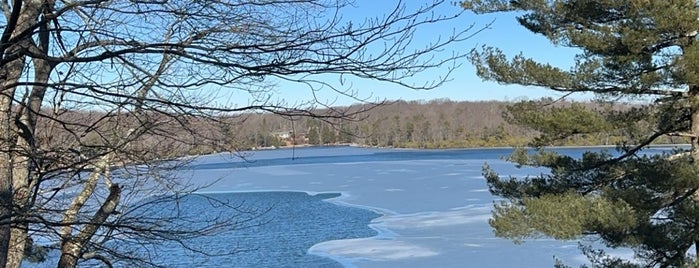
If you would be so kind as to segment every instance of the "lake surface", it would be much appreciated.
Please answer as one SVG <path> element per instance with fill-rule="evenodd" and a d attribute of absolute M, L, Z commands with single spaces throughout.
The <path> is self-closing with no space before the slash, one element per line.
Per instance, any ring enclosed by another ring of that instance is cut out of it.
<path fill-rule="evenodd" d="M 368 226 L 372 220 L 382 215 L 369 210 L 346 206 L 339 206 L 323 200 L 336 197 L 340 194 L 321 194 L 311 195 L 301 192 L 252 192 L 250 193 L 224 193 L 189 196 L 180 201 L 181 213 L 194 212 L 189 215 L 208 219 L 219 216 L 223 213 L 239 213 L 234 219 L 240 221 L 239 226 L 235 226 L 229 231 L 188 241 L 195 249 L 215 255 L 220 253 L 224 255 L 205 257 L 188 254 L 173 243 L 161 246 L 156 253 L 155 261 L 170 267 L 343 267 L 340 263 L 328 258 L 306 253 L 315 244 L 329 240 L 336 240 L 375 236 L 379 233 Z M 172 210 L 165 210 L 164 214 L 171 214 Z M 229 204 L 232 206 L 222 206 L 217 204 Z M 226 254 L 234 250 L 235 254 Z"/>
<path fill-rule="evenodd" d="M 178 175 L 193 184 L 207 186 L 184 201 L 191 212 L 217 214 L 205 197 L 211 197 L 265 212 L 241 229 L 196 241 L 198 248 L 209 253 L 224 249 L 241 249 L 236 255 L 204 258 L 188 255 L 173 245 L 159 251 L 155 257 L 171 267 L 454 267 L 553 267 L 555 256 L 569 265 L 576 266 L 587 262 L 577 249 L 578 241 L 563 242 L 546 239 L 530 240 L 521 245 L 515 245 L 511 241 L 494 237 L 488 223 L 494 198 L 489 192 L 480 171 L 485 162 L 503 175 L 522 176 L 537 174 L 546 170 L 518 169 L 500 158 L 510 153 L 509 149 L 419 150 L 342 147 L 315 147 L 249 152 L 243 152 L 244 160 L 228 153 L 196 157 Z M 556 149 L 568 155 L 581 155 L 584 149 Z M 651 154 L 666 149 L 660 148 L 646 151 Z M 620 250 L 617 254 L 630 254 Z"/>
<path fill-rule="evenodd" d="M 347 267 L 553 267 L 554 256 L 573 266 L 585 263 L 585 259 L 579 252 L 576 242 L 563 242 L 546 239 L 528 241 L 521 245 L 515 245 L 511 241 L 494 237 L 487 223 L 494 198 L 489 192 L 481 172 L 483 164 L 487 163 L 504 175 L 523 176 L 543 172 L 535 169 L 519 169 L 500 159 L 510 153 L 512 149 L 417 150 L 401 149 L 381 149 L 342 147 L 317 147 L 251 152 L 246 157 L 248 161 L 242 161 L 225 154 L 206 156 L 193 161 L 188 169 L 193 182 L 203 180 L 214 183 L 202 192 L 219 192 L 284 191 L 316 193 L 341 193 L 340 197 L 328 200 L 333 204 L 361 208 L 381 214 L 368 225 L 378 233 L 374 236 L 365 236 L 366 230 L 361 227 L 355 230 L 360 238 L 346 239 L 328 239 L 314 244 L 306 250 L 307 254 L 325 257 Z M 306 264 L 281 261 L 273 266 L 305 267 Z M 571 155 L 581 155 L 584 150 L 573 148 L 558 151 Z M 297 243 L 304 244 L 305 236 L 296 236 Z M 359 222 L 367 218 L 358 217 Z"/>

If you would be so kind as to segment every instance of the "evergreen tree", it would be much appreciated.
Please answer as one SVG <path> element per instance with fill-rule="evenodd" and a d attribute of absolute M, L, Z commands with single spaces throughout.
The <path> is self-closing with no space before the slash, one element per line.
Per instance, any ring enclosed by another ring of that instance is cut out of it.
<path fill-rule="evenodd" d="M 695 250 L 699 251 L 699 120 L 699 46 L 697 39 L 699 8 L 696 0 L 599 0 L 548 1 L 530 0 L 473 0 L 461 2 L 462 7 L 477 13 L 505 12 L 514 11 L 519 12 L 518 22 L 532 33 L 542 35 L 556 45 L 581 49 L 572 68 L 566 70 L 519 55 L 509 58 L 498 48 L 486 47 L 474 52 L 471 58 L 481 78 L 501 83 L 544 87 L 560 92 L 592 92 L 602 97 L 648 99 L 647 104 L 628 109 L 591 109 L 578 105 L 543 105 L 539 102 L 524 102 L 509 108 L 508 120 L 535 129 L 541 134 L 531 143 L 540 148 L 534 153 L 518 149 L 509 159 L 521 165 L 549 168 L 551 172 L 536 177 L 518 178 L 501 178 L 495 171 L 485 166 L 484 173 L 491 191 L 505 200 L 495 206 L 494 215 L 490 222 L 498 236 L 521 240 L 527 238 L 546 236 L 558 239 L 576 239 L 585 236 L 599 237 L 607 247 L 628 247 L 636 252 L 636 260 L 632 262 L 605 255 L 601 250 L 584 249 L 595 267 L 684 267 L 695 265 Z M 577 158 L 540 149 L 570 137 L 611 133 L 618 138 L 618 152 L 589 151 Z M 687 137 L 692 146 L 688 149 L 659 154 L 644 154 L 643 149 L 667 135 Z"/>
<path fill-rule="evenodd" d="M 335 130 L 331 127 L 326 124 L 323 124 L 320 130 L 321 142 L 323 144 L 332 144 L 336 142 L 336 137 Z"/>
<path fill-rule="evenodd" d="M 318 127 L 314 126 L 312 127 L 310 127 L 308 131 L 308 143 L 310 144 L 317 145 L 321 144 L 320 136 L 319 132 Z"/>
<path fill-rule="evenodd" d="M 338 141 L 342 143 L 352 143 L 354 137 L 351 130 L 345 125 L 341 125 L 340 129 L 338 131 Z"/>

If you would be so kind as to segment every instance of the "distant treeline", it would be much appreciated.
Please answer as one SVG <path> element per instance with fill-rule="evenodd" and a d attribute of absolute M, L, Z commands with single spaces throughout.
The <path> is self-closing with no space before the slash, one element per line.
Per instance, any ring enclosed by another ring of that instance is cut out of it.
<path fill-rule="evenodd" d="M 334 120 L 310 118 L 292 118 L 263 114 L 250 116 L 238 126 L 235 135 L 228 136 L 229 145 L 241 148 L 265 147 L 295 144 L 309 144 L 314 145 L 351 143 L 369 146 L 423 148 L 492 147 L 524 146 L 539 133 L 535 131 L 510 124 L 504 118 L 505 107 L 513 103 L 496 101 L 462 102 L 441 99 L 429 101 L 400 101 L 374 108 L 359 114 L 356 120 Z M 550 145 L 562 146 L 567 145 L 612 145 L 619 141 L 619 133 L 602 133 L 593 135 L 577 135 Z M 679 143 L 687 141 L 677 137 L 668 137 L 660 141 L 666 143 Z M 591 109 L 602 109 L 605 104 L 591 103 L 582 103 Z M 340 108 L 346 111 L 356 110 L 367 107 L 356 106 Z M 626 109 L 632 105 L 617 105 L 612 109 Z M 554 105 L 570 105 L 570 102 L 559 102 Z M 294 138 L 280 139 L 281 136 Z M 550 100 L 542 100 L 542 104 Z"/>
<path fill-rule="evenodd" d="M 162 115 L 149 115 L 162 117 L 161 123 L 142 135 L 140 140 L 132 145 L 131 150 L 139 151 L 149 159 L 178 157 L 183 155 L 204 154 L 215 152 L 267 148 L 286 146 L 353 144 L 365 146 L 418 148 L 508 147 L 525 145 L 539 134 L 535 131 L 510 124 L 504 115 L 507 106 L 513 103 L 497 101 L 461 102 L 446 100 L 426 101 L 399 101 L 375 107 L 366 104 L 311 111 L 315 114 L 330 115 L 326 117 L 318 117 L 279 115 L 268 113 L 205 117 L 193 115 L 188 118 L 172 118 Z M 107 123 L 99 136 L 89 131 L 87 135 L 75 132 L 43 131 L 41 126 L 48 126 L 52 122 L 44 122 L 40 127 L 38 136 L 45 142 L 64 144 L 83 154 L 96 154 L 106 146 L 105 141 L 109 140 L 110 127 Z M 550 145 L 612 145 L 621 140 L 618 132 L 576 135 L 556 142 Z M 62 123 L 85 122 L 84 117 L 105 117 L 100 112 L 65 112 L 61 117 Z M 139 122 L 137 116 L 128 115 L 112 117 L 121 122 L 121 127 Z M 683 143 L 688 141 L 680 137 L 666 137 L 659 141 L 663 143 Z M 604 104 L 592 103 L 581 103 L 591 109 L 600 109 Z M 339 114 L 351 114 L 363 110 L 349 119 L 333 116 Z M 625 109 L 632 106 L 615 105 L 613 109 Z M 559 102 L 553 105 L 572 105 L 567 102 Z M 91 127 L 85 126 L 86 132 Z"/>
<path fill-rule="evenodd" d="M 297 117 L 285 117 L 268 114 L 247 115 L 244 121 L 235 127 L 235 131 L 225 128 L 226 142 L 233 147 L 246 148 L 309 144 L 314 145 L 341 144 L 351 143 L 369 146 L 396 147 L 435 148 L 495 146 L 506 146 L 525 143 L 530 134 L 526 130 L 509 125 L 503 120 L 502 113 L 507 102 L 457 102 L 446 100 L 436 100 L 427 102 L 413 101 L 409 102 L 403 101 L 394 102 L 376 107 L 356 115 L 353 119 L 338 119 Z M 349 107 L 340 107 L 335 109 L 350 112 L 369 108 L 368 105 L 357 105 Z M 291 136 L 285 139 L 280 136 Z"/>

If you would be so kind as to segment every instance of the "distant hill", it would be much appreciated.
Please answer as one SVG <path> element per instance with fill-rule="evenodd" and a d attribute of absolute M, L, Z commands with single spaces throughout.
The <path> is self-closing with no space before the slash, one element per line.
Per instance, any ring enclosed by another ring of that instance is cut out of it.
<path fill-rule="evenodd" d="M 368 105 L 360 105 L 332 108 L 336 112 L 350 112 L 367 109 L 353 120 L 344 120 L 301 118 L 292 119 L 268 114 L 249 116 L 239 127 L 235 137 L 237 148 L 246 148 L 297 144 L 336 144 L 352 143 L 369 146 L 424 148 L 434 148 L 524 146 L 538 134 L 532 130 L 508 124 L 503 117 L 504 109 L 512 102 L 492 101 L 453 101 L 441 99 L 429 101 L 399 101 L 369 109 Z M 614 133 L 602 133 L 598 135 L 580 135 L 551 145 L 609 145 L 614 143 Z M 598 108 L 601 104 L 591 102 L 582 104 L 591 108 Z M 634 105 L 617 104 L 614 109 L 625 109 Z M 570 105 L 570 102 L 556 102 L 561 106 Z M 668 139 L 668 143 L 677 142 Z M 321 110 L 320 113 L 332 111 Z"/>
<path fill-rule="evenodd" d="M 223 151 L 274 148 L 281 146 L 325 145 L 334 144 L 354 144 L 366 146 L 423 148 L 505 147 L 525 145 L 538 134 L 532 130 L 509 124 L 504 118 L 505 107 L 513 103 L 498 101 L 459 102 L 441 99 L 429 101 L 398 101 L 376 106 L 367 104 L 312 110 L 321 117 L 301 116 L 309 111 L 295 111 L 295 116 L 283 116 L 270 113 L 243 114 L 208 117 L 193 115 L 188 118 L 171 118 L 161 114 L 147 115 L 164 117 L 161 123 L 144 135 L 143 139 L 133 145 L 138 147 L 144 155 L 152 155 L 148 158 L 166 158 Z M 102 137 L 88 133 L 58 131 L 54 128 L 49 131 L 50 122 L 45 122 L 39 126 L 40 138 L 46 143 L 79 144 L 79 149 L 72 145 L 68 150 L 74 149 L 87 154 L 99 151 L 101 147 Z M 551 145 L 612 145 L 620 134 L 610 133 L 601 133 L 594 135 L 578 135 Z M 67 111 L 60 118 L 62 123 L 91 122 L 85 118 L 105 116 L 99 112 Z M 126 114 L 118 119 L 137 124 L 137 117 Z M 678 143 L 684 140 L 670 137 L 661 141 L 667 143 Z M 591 108 L 600 107 L 595 103 L 583 103 Z M 558 102 L 554 105 L 570 105 L 570 102 Z M 619 105 L 614 109 L 624 109 L 630 105 Z M 109 133 L 108 128 L 101 133 Z"/>

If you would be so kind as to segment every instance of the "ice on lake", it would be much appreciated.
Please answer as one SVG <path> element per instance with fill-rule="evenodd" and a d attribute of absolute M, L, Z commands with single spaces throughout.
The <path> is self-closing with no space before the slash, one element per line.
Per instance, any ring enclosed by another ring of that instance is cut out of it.
<path fill-rule="evenodd" d="M 528 241 L 521 245 L 516 245 L 511 241 L 494 237 L 488 223 L 494 198 L 487 190 L 487 186 L 481 174 L 482 165 L 486 163 L 503 174 L 538 174 L 539 171 L 518 169 L 500 159 L 509 153 L 509 149 L 433 150 L 376 149 L 345 147 L 319 147 L 253 152 L 247 155 L 245 161 L 223 154 L 200 157 L 191 164 L 192 182 L 211 183 L 203 192 L 298 191 L 313 193 L 342 193 L 340 197 L 329 200 L 336 204 L 367 209 L 383 215 L 372 220 L 370 226 L 379 233 L 372 237 L 325 241 L 308 248 L 308 253 L 333 259 L 348 267 L 552 267 L 555 256 L 571 266 L 585 263 L 577 247 L 577 242 L 563 242 L 546 239 Z"/>
<path fill-rule="evenodd" d="M 156 261 L 162 261 L 166 267 L 455 267 L 553 267 L 555 257 L 574 267 L 587 262 L 574 241 L 557 241 L 549 239 L 529 240 L 518 246 L 511 241 L 495 237 L 488 223 L 495 198 L 489 192 L 481 173 L 484 162 L 503 175 L 524 176 L 528 174 L 539 174 L 543 170 L 519 169 L 500 159 L 512 149 L 415 150 L 344 147 L 313 147 L 305 148 L 243 152 L 244 160 L 234 154 L 225 153 L 195 157 L 177 173 L 181 179 L 195 185 L 203 186 L 198 193 L 263 209 L 272 208 L 258 219 L 260 223 L 229 233 L 200 239 L 200 250 L 213 251 L 234 247 L 248 250 L 218 258 L 200 258 L 182 253 L 176 246 L 157 251 Z M 582 149 L 558 149 L 570 155 L 581 155 Z M 188 204 L 196 208 L 196 195 Z M 622 250 L 613 254 L 629 254 Z M 27 267 L 45 267 L 40 264 Z"/>

